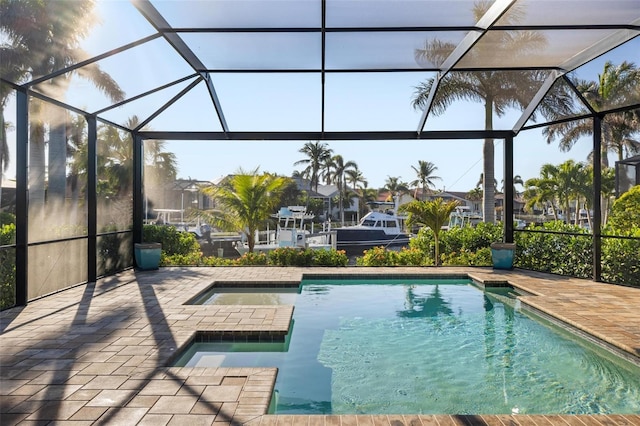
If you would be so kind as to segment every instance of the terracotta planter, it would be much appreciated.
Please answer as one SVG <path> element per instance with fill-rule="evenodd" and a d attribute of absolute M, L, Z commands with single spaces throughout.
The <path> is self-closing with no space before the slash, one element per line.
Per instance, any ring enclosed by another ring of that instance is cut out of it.
<path fill-rule="evenodd" d="M 513 269 L 513 262 L 515 254 L 516 247 L 516 243 L 492 243 L 490 247 L 491 247 L 493 266 L 494 269 Z"/>
<path fill-rule="evenodd" d="M 141 270 L 154 270 L 159 268 L 160 259 L 162 246 L 161 243 L 136 243 L 134 246 L 134 254 L 137 268 Z"/>

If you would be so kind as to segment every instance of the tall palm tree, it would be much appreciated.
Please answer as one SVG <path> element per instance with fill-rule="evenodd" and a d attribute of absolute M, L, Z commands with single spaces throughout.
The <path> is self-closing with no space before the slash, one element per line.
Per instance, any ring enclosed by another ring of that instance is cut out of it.
<path fill-rule="evenodd" d="M 434 174 L 437 169 L 434 163 L 426 161 L 420 160 L 418 162 L 418 166 L 411 166 L 416 173 L 417 179 L 411 182 L 409 186 L 415 186 L 416 190 L 414 195 L 414 199 L 416 197 L 418 185 L 420 185 L 422 189 L 422 200 L 424 201 L 426 198 L 426 191 L 428 187 L 435 188 L 434 180 L 439 180 L 442 179 Z"/>
<path fill-rule="evenodd" d="M 10 35 L 11 46 L 3 52 L 3 61 L 10 61 L 5 66 L 16 70 L 13 78 L 41 77 L 81 61 L 90 56 L 79 47 L 80 41 L 87 36 L 90 29 L 97 21 L 94 12 L 95 2 L 91 0 L 76 2 L 65 2 L 53 0 L 32 1 L 26 0 L 2 1 L 0 9 L 12 12 L 2 16 L 2 31 Z M 29 152 L 30 161 L 29 174 L 30 199 L 32 204 L 39 204 L 44 201 L 45 139 L 46 134 L 45 125 L 49 123 L 49 191 L 51 195 L 63 197 L 66 186 L 65 166 L 67 137 L 66 133 L 67 113 L 59 107 L 47 106 L 41 102 L 31 102 L 30 116 L 31 120 Z M 93 84 L 113 101 L 124 100 L 124 94 L 113 79 L 101 70 L 97 64 L 93 63 L 39 85 L 39 89 L 48 95 L 61 99 L 69 86 L 73 74 L 80 76 Z"/>
<path fill-rule="evenodd" d="M 401 211 L 407 213 L 406 227 L 410 228 L 414 225 L 425 226 L 430 228 L 434 234 L 435 252 L 435 265 L 438 266 L 440 254 L 439 247 L 439 237 L 443 226 L 448 223 L 450 215 L 458 205 L 458 201 L 451 201 L 445 202 L 439 197 L 434 200 L 428 201 L 413 201 L 400 207 Z"/>
<path fill-rule="evenodd" d="M 393 202 L 400 195 L 409 191 L 409 185 L 405 182 L 401 181 L 401 177 L 397 177 L 387 176 L 383 189 L 389 190 Z"/>
<path fill-rule="evenodd" d="M 516 185 L 520 185 L 523 186 L 524 182 L 521 176 L 516 174 L 513 178 L 513 192 L 516 196 L 519 194 L 516 188 Z M 504 179 L 502 179 L 501 182 L 501 191 L 504 192 L 505 190 L 504 183 Z"/>
<path fill-rule="evenodd" d="M 605 63 L 603 71 L 598 77 L 598 81 L 575 80 L 574 84 L 578 90 L 597 112 L 604 109 L 618 107 L 640 102 L 640 69 L 634 64 L 626 61 L 617 66 L 610 62 Z M 608 152 L 614 152 L 619 162 L 628 156 L 640 153 L 640 127 L 638 123 L 637 112 L 620 112 L 606 115 L 602 121 L 602 166 L 608 167 Z M 548 144 L 557 139 L 561 150 L 565 152 L 569 151 L 581 137 L 592 135 L 593 129 L 590 118 L 551 125 L 542 130 Z"/>
<path fill-rule="evenodd" d="M 334 155 L 330 161 L 330 166 L 332 181 L 337 187 L 339 192 L 339 207 L 341 223 L 344 226 L 344 204 L 349 201 L 347 200 L 348 193 L 346 183 L 346 177 L 349 170 L 357 169 L 357 164 L 352 161 L 345 161 L 341 155 Z"/>
<path fill-rule="evenodd" d="M 219 229 L 243 233 L 247 240 L 249 252 L 253 252 L 255 244 L 255 235 L 260 226 L 264 225 L 279 204 L 282 192 L 290 180 L 285 177 L 279 177 L 268 173 L 258 174 L 257 168 L 249 172 L 241 170 L 231 178 L 228 186 L 211 186 L 203 189 L 204 193 L 212 197 L 220 209 L 206 215 L 207 221 Z"/>
<path fill-rule="evenodd" d="M 306 158 L 295 162 L 294 165 L 306 165 L 306 168 L 303 170 L 302 175 L 308 177 L 310 181 L 310 189 L 312 188 L 317 192 L 320 179 L 320 173 L 325 164 L 330 160 L 333 150 L 329 148 L 327 144 L 317 141 L 313 142 L 308 142 L 298 151 L 308 157 Z"/>
<path fill-rule="evenodd" d="M 358 169 L 357 164 L 354 168 L 346 170 L 345 175 L 345 180 L 347 184 L 351 184 L 353 192 L 359 199 L 358 220 L 359 222 L 360 215 L 366 202 L 364 198 L 364 191 L 367 187 L 368 183 L 361 170 Z"/>
<path fill-rule="evenodd" d="M 547 76 L 545 72 L 535 70 L 512 72 L 482 70 L 474 71 L 450 72 L 442 77 L 432 104 L 432 113 L 441 115 L 454 101 L 465 100 L 484 103 L 485 130 L 493 130 L 493 113 L 500 117 L 513 107 L 524 109 Z M 506 57 L 523 58 L 542 49 L 546 43 L 546 39 L 541 33 L 533 31 L 506 31 L 488 31 L 474 50 L 477 57 Z M 483 144 L 483 216 L 485 222 L 495 222 L 494 151 L 494 140 L 486 137 Z M 436 39 L 425 41 L 424 48 L 415 50 L 416 62 L 441 65 L 455 49 L 456 44 Z M 417 109 L 425 109 L 435 80 L 431 78 L 417 86 L 412 101 L 413 107 Z M 557 96 L 546 96 L 541 104 L 540 109 L 543 114 L 552 109 L 567 109 L 570 98 L 558 92 Z M 474 3 L 473 14 L 477 22 L 484 16 L 494 1 L 481 0 Z M 510 15 L 515 22 L 523 15 L 524 11 L 511 8 Z"/>
<path fill-rule="evenodd" d="M 560 206 L 563 210 L 565 223 L 569 221 L 570 201 L 575 199 L 582 193 L 584 193 L 584 186 L 582 177 L 584 165 L 573 161 L 569 160 L 557 166 L 550 164 L 545 164 L 541 167 L 540 174 L 540 178 L 535 178 L 527 180 L 525 184 L 527 188 L 524 193 L 525 198 L 527 201 L 525 207 L 529 208 L 536 204 L 543 204 L 550 202 L 553 208 L 554 219 L 558 220 L 557 210 L 556 206 Z"/>
<path fill-rule="evenodd" d="M 9 156 L 7 138 L 7 129 L 10 124 L 5 122 L 1 105 L 0 108 L 0 209 L 2 205 L 2 193 L 3 173 L 8 170 L 9 162 Z"/>

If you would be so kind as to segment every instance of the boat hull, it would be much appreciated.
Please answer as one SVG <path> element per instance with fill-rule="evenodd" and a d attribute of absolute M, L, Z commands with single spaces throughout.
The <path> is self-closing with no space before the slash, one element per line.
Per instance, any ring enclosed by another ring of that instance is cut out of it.
<path fill-rule="evenodd" d="M 374 247 L 381 246 L 386 248 L 407 246 L 410 239 L 410 235 L 401 233 L 399 234 L 387 234 L 382 230 L 347 228 L 340 228 L 336 230 L 337 236 L 336 248 L 339 250 L 344 250 L 348 255 L 361 254 L 365 251 Z"/>

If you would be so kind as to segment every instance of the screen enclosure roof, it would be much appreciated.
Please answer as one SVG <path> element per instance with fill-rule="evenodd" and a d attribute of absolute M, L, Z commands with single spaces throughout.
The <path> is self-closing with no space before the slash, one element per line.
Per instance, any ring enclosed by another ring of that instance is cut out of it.
<path fill-rule="evenodd" d="M 77 43 L 84 55 L 40 75 L 32 71 L 12 83 L 83 114 L 95 115 L 102 121 L 138 132 L 146 138 L 177 139 L 390 139 L 479 137 L 486 134 L 485 101 L 493 100 L 492 126 L 497 136 L 552 122 L 639 107 L 640 89 L 598 103 L 583 96 L 579 87 L 586 82 L 598 82 L 607 61 L 617 66 L 625 61 L 640 64 L 640 0 L 217 0 L 134 0 L 96 2 L 94 12 L 97 18 L 86 37 Z M 115 101 L 82 77 L 84 69 L 97 66 L 114 80 L 125 95 Z M 548 112 L 558 92 L 566 101 L 562 110 Z"/>

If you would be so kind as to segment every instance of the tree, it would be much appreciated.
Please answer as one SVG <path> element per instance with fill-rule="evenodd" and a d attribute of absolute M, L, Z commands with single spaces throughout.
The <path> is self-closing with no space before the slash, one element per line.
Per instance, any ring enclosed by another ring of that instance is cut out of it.
<path fill-rule="evenodd" d="M 357 164 L 352 161 L 344 161 L 344 158 L 340 155 L 334 155 L 330 161 L 331 166 L 330 167 L 332 179 L 333 183 L 337 186 L 339 193 L 339 207 L 341 223 L 344 226 L 344 207 L 345 203 L 351 203 L 348 199 L 348 193 L 346 183 L 346 175 L 349 170 L 357 169 Z"/>
<path fill-rule="evenodd" d="M 502 116 L 511 107 L 525 108 L 546 77 L 546 72 L 534 70 L 528 71 L 509 72 L 490 70 L 456 71 L 450 72 L 441 77 L 432 105 L 432 113 L 441 114 L 455 101 L 462 100 L 484 102 L 485 130 L 493 130 L 493 115 Z M 483 37 L 482 42 L 474 49 L 476 57 L 506 57 L 523 58 L 540 50 L 546 43 L 546 39 L 541 33 L 533 31 L 505 31 L 488 31 Z M 494 152 L 494 140 L 486 137 L 483 144 L 483 216 L 485 222 L 495 222 Z M 418 63 L 427 63 L 439 66 L 449 57 L 456 47 L 454 43 L 435 39 L 426 41 L 424 48 L 416 50 L 415 55 Z M 540 105 L 540 111 L 544 114 L 551 110 L 562 111 L 569 109 L 570 98 L 562 93 L 557 93 L 552 96 L 546 96 Z M 412 101 L 413 108 L 423 110 L 427 105 L 429 96 L 436 80 L 432 78 L 416 87 Z M 484 0 L 474 3 L 473 13 L 477 23 L 482 18 L 493 2 Z M 517 4 L 510 10 L 514 20 L 520 19 L 524 11 L 515 9 Z M 468 60 L 473 62 L 474 57 Z"/>
<path fill-rule="evenodd" d="M 345 171 L 345 181 L 352 185 L 353 193 L 357 196 L 359 200 L 358 217 L 358 222 L 361 214 L 366 203 L 365 196 L 365 190 L 367 187 L 368 183 L 361 170 L 358 169 L 357 164 L 355 168 L 349 169 Z"/>
<path fill-rule="evenodd" d="M 159 202 L 161 207 L 165 205 L 164 194 L 164 188 L 176 180 L 178 171 L 177 166 L 177 159 L 174 153 L 165 151 L 166 142 L 161 140 L 150 140 L 144 142 L 144 149 L 145 165 L 144 174 L 145 198 L 150 199 L 155 203 Z M 145 214 L 147 209 L 145 205 Z"/>
<path fill-rule="evenodd" d="M 574 80 L 576 88 L 595 110 L 599 111 L 627 105 L 634 102 L 640 102 L 640 71 L 635 64 L 624 61 L 618 67 L 609 61 L 604 64 L 603 72 L 598 77 L 598 81 Z M 612 152 L 616 154 L 618 162 L 628 156 L 640 153 L 640 142 L 636 139 L 640 134 L 640 128 L 637 122 L 637 113 L 629 111 L 609 114 L 602 119 L 602 165 L 608 168 L 608 153 Z M 582 119 L 552 125 L 545 128 L 543 134 L 549 144 L 558 139 L 561 151 L 568 152 L 580 138 L 592 135 L 593 129 L 590 119 Z M 559 113 L 555 118 L 563 118 Z"/>
<path fill-rule="evenodd" d="M 544 164 L 541 168 L 541 177 L 529 179 L 525 182 L 526 188 L 524 195 L 526 202 L 525 207 L 528 209 L 537 204 L 540 205 L 551 203 L 555 220 L 559 219 L 556 206 L 561 206 L 564 214 L 564 222 L 569 222 L 570 201 L 578 199 L 585 192 L 584 175 L 584 164 L 574 162 L 573 160 L 569 160 L 557 166 L 550 164 Z"/>
<path fill-rule="evenodd" d="M 207 187 L 203 189 L 204 193 L 210 196 L 215 200 L 219 210 L 204 214 L 208 222 L 221 230 L 240 232 L 246 236 L 249 252 L 253 252 L 255 244 L 255 234 L 259 227 L 264 225 L 274 211 L 279 206 L 282 192 L 290 180 L 284 177 L 279 177 L 268 173 L 258 174 L 257 168 L 249 172 L 241 170 L 232 177 L 228 185 Z"/>
<path fill-rule="evenodd" d="M 433 174 L 438 168 L 431 162 L 420 160 L 418 162 L 418 167 L 411 166 L 416 173 L 417 179 L 411 182 L 409 186 L 415 186 L 416 190 L 414 195 L 414 199 L 417 194 L 417 188 L 419 184 L 422 189 L 422 200 L 424 201 L 426 198 L 426 192 L 427 188 L 435 188 L 434 180 L 440 180 L 441 178 Z"/>
<path fill-rule="evenodd" d="M 431 229 L 434 235 L 435 251 L 435 265 L 438 266 L 440 261 L 439 238 L 442 227 L 448 223 L 450 215 L 458 205 L 458 201 L 451 201 L 445 202 L 439 197 L 430 201 L 413 201 L 400 207 L 400 211 L 407 213 L 406 227 L 410 228 L 414 225 L 425 226 Z"/>
<path fill-rule="evenodd" d="M 310 189 L 314 189 L 317 193 L 320 176 L 320 172 L 331 159 L 332 149 L 329 148 L 327 144 L 316 141 L 314 142 L 308 142 L 298 151 L 303 154 L 304 154 L 308 157 L 306 158 L 295 162 L 294 165 L 308 165 L 301 174 L 309 178 L 310 182 Z"/>
<path fill-rule="evenodd" d="M 4 0 L 0 4 L 0 9 L 3 13 L 2 32 L 9 35 L 10 47 L 2 50 L 3 68 L 12 69 L 12 77 L 17 80 L 28 76 L 41 77 L 82 61 L 90 55 L 79 48 L 79 44 L 97 20 L 94 14 L 95 1 L 67 2 L 53 0 L 31 1 L 27 0 L 11 1 Z M 30 104 L 30 134 L 29 173 L 30 201 L 36 205 L 44 202 L 45 163 L 44 148 L 48 123 L 49 145 L 49 192 L 52 196 L 63 197 L 66 186 L 66 125 L 69 121 L 66 110 L 33 100 Z M 114 102 L 124 99 L 124 94 L 113 79 L 101 70 L 95 62 L 40 84 L 39 89 L 45 94 L 62 100 L 73 75 L 77 75 L 91 82 Z"/>
<path fill-rule="evenodd" d="M 622 195 L 613 203 L 611 215 L 609 221 L 609 225 L 614 229 L 627 233 L 632 234 L 634 228 L 637 229 L 640 227 L 640 185 L 636 185 Z"/>
<path fill-rule="evenodd" d="M 387 176 L 384 187 L 383 188 L 389 191 L 392 198 L 395 202 L 395 198 L 401 194 L 409 191 L 409 187 L 407 183 L 400 180 L 402 177 L 397 177 Z"/>

